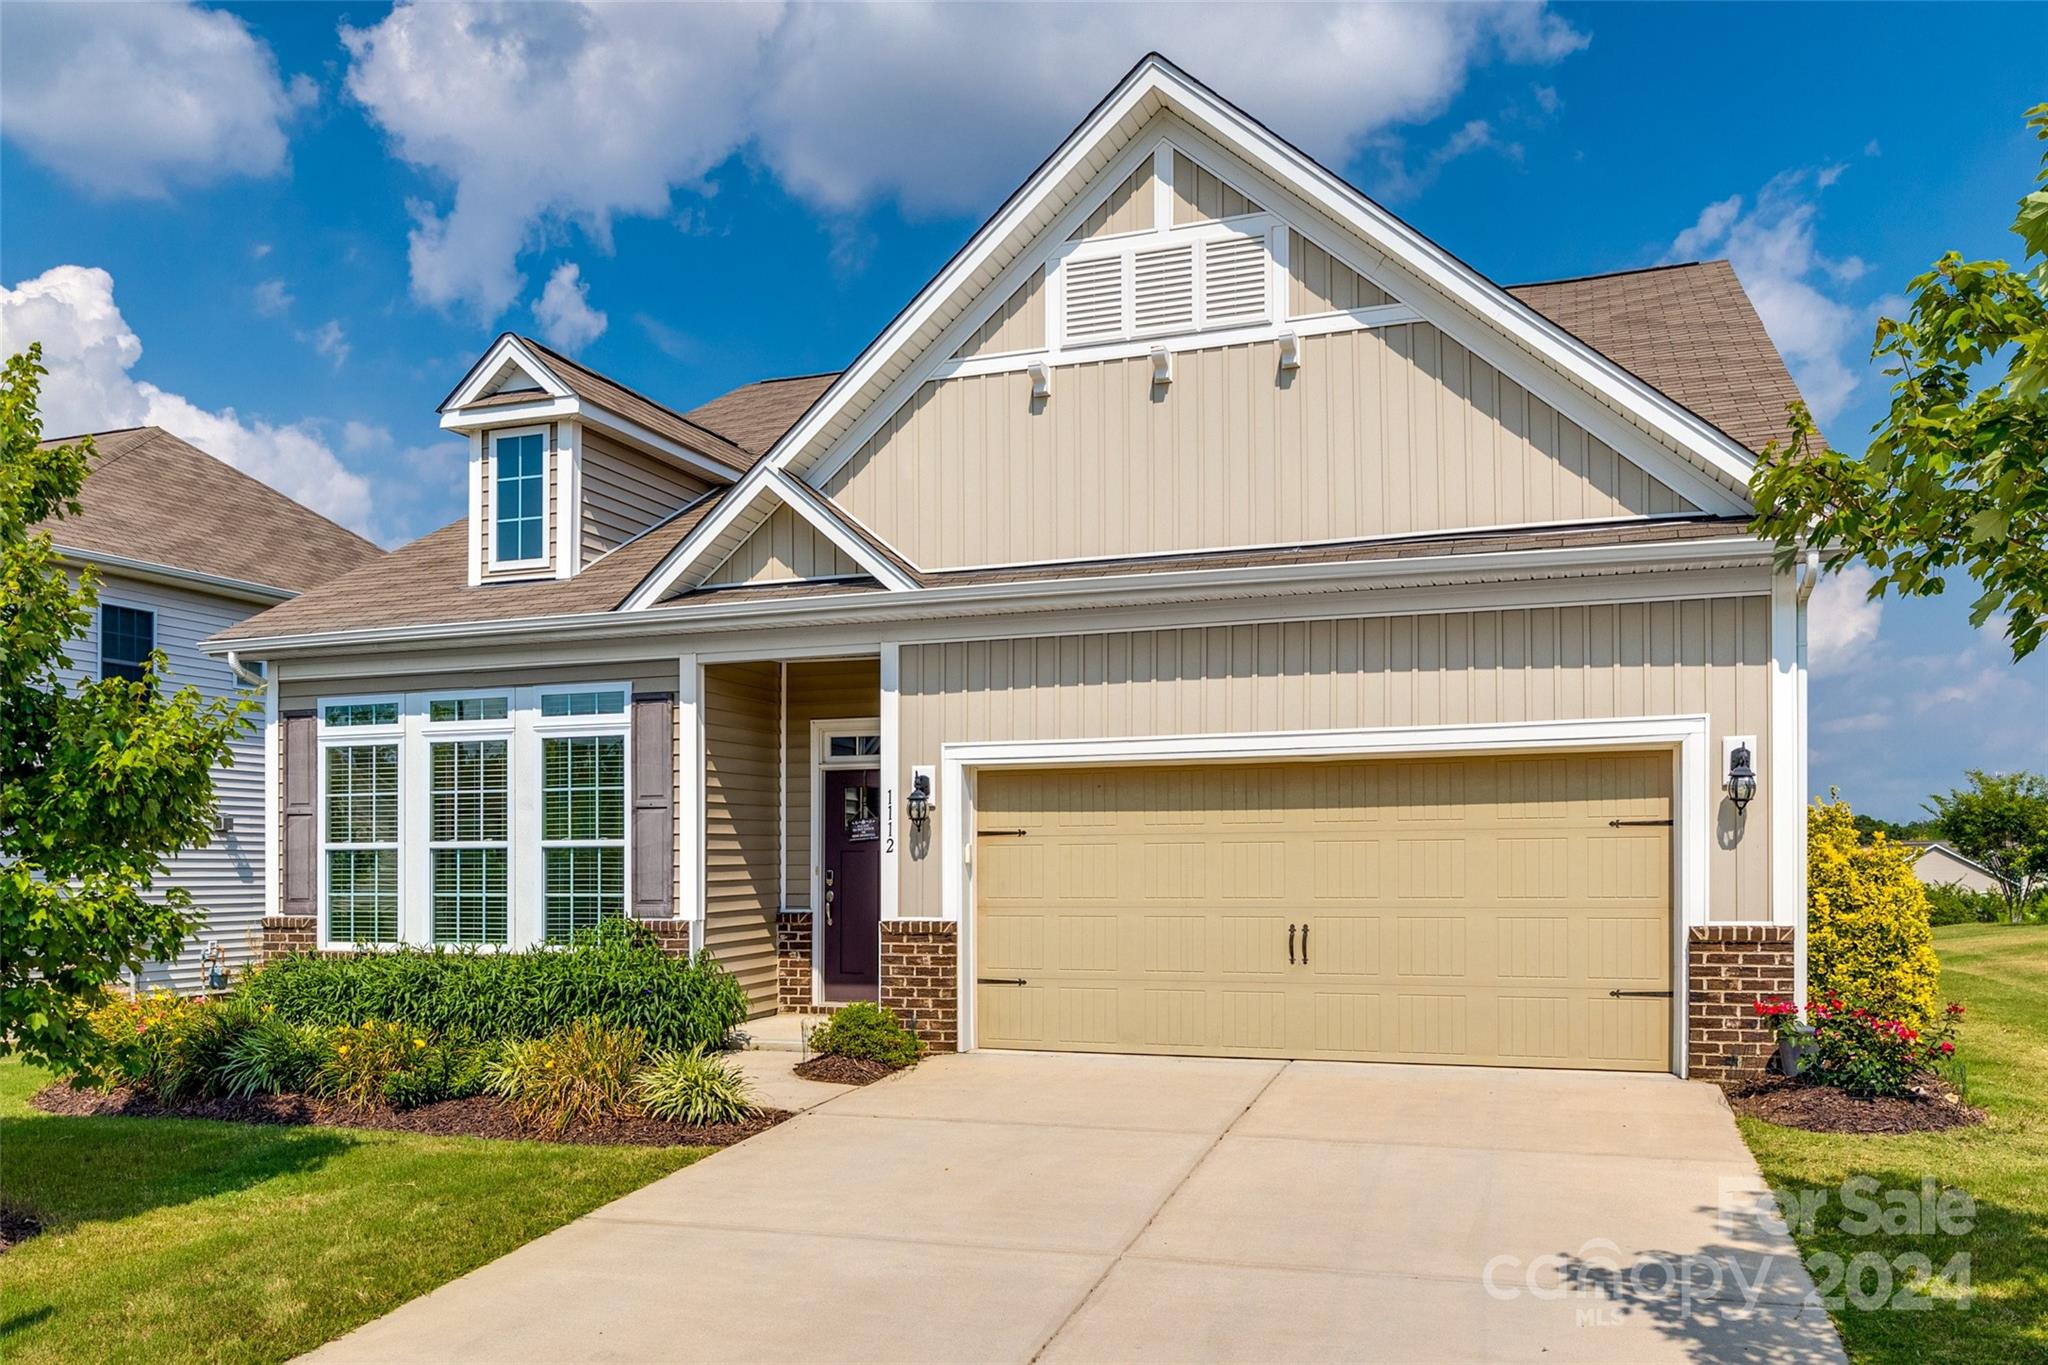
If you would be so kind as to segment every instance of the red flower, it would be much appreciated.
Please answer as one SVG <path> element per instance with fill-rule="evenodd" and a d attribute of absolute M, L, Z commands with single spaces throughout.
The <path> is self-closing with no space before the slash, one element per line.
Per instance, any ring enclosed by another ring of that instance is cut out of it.
<path fill-rule="evenodd" d="M 1944 1057 L 1952 1055 L 1955 1049 L 1953 1042 L 1944 1041 L 1939 1046 L 1939 1050 Z"/>
<path fill-rule="evenodd" d="M 1959 1002 L 1951 1002 L 1947 1007 L 1947 1014 L 1953 1017 L 1957 1017 L 1962 1016 L 1965 1012 L 1965 1008 L 1963 1004 Z"/>

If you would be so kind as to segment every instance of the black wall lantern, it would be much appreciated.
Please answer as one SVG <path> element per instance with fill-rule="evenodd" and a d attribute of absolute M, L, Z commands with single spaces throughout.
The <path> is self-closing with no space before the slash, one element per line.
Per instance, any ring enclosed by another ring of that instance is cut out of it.
<path fill-rule="evenodd" d="M 906 798 L 907 815 L 913 826 L 921 831 L 929 820 L 931 793 L 931 779 L 927 773 L 914 773 L 912 786 Z"/>
<path fill-rule="evenodd" d="M 1757 779 L 1753 766 L 1751 750 L 1746 744 L 1739 744 L 1732 751 L 1729 758 L 1729 770 L 1726 782 L 1726 791 L 1739 814 L 1753 800 L 1757 792 Z"/>

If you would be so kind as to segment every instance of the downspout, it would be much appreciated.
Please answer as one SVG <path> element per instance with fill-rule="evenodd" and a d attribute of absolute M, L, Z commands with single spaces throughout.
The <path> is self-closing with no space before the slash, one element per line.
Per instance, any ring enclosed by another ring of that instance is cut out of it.
<path fill-rule="evenodd" d="M 234 676 L 247 687 L 261 689 L 267 687 L 267 681 L 263 675 L 251 672 L 242 663 L 238 651 L 231 649 L 224 654 L 227 664 Z"/>

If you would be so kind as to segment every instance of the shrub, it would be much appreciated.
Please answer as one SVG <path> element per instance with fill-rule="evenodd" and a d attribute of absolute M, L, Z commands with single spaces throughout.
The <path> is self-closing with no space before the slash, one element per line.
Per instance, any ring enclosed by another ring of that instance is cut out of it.
<path fill-rule="evenodd" d="M 223 1093 L 221 1075 L 237 1039 L 261 1017 L 259 1009 L 232 996 L 217 1000 L 159 995 L 110 1001 L 92 1013 L 91 1025 L 106 1045 L 107 1064 L 98 1072 L 78 1077 L 87 1083 L 101 1085 L 125 1084 L 169 1104 Z"/>
<path fill-rule="evenodd" d="M 920 1059 L 925 1048 L 922 1042 L 905 1027 L 894 1012 L 868 1002 L 859 1002 L 840 1009 L 811 1032 L 810 1047 L 817 1053 L 879 1062 L 894 1069 L 909 1067 Z"/>
<path fill-rule="evenodd" d="M 1809 809 L 1809 995 L 1855 1000 L 1874 1013 L 1923 1030 L 1932 1022 L 1939 965 L 1932 946 L 1926 892 L 1914 872 L 1911 851 L 1878 835 L 1867 846 L 1859 840 L 1847 802 L 1815 802 Z"/>
<path fill-rule="evenodd" d="M 488 953 L 456 949 L 410 949 L 336 957 L 297 955 L 270 963 L 249 974 L 237 993 L 295 1022 L 332 1027 L 385 1019 L 438 1038 L 502 1040 L 546 1038 L 582 1018 L 596 1018 L 613 1027 L 637 1029 L 660 1050 L 716 1049 L 746 1016 L 746 998 L 737 981 L 704 953 L 688 963 L 666 956 L 642 925 L 612 919 L 575 947 Z"/>
<path fill-rule="evenodd" d="M 329 1032 L 325 1040 L 320 1067 L 313 1082 L 315 1092 L 346 1106 L 365 1110 L 385 1105 L 393 1077 L 407 1069 L 412 1055 L 425 1052 L 430 1043 L 426 1037 L 391 1020 L 341 1026 Z"/>
<path fill-rule="evenodd" d="M 324 1032 L 315 1026 L 296 1024 L 271 1014 L 259 1018 L 229 1044 L 216 1081 L 225 1095 L 238 1097 L 299 1092 L 310 1088 L 321 1066 L 326 1043 Z"/>
<path fill-rule="evenodd" d="M 509 1101 L 523 1122 L 559 1133 L 574 1124 L 591 1124 L 633 1110 L 633 1082 L 646 1055 L 646 1035 L 637 1028 L 615 1028 L 596 1018 L 585 1018 L 545 1038 L 506 1043 L 487 1072 L 487 1089 Z"/>
<path fill-rule="evenodd" d="M 671 1051 L 658 1054 L 636 1080 L 635 1091 L 642 1108 L 653 1117 L 696 1126 L 742 1122 L 756 1112 L 750 1097 L 750 1084 L 737 1067 L 721 1057 L 706 1056 L 700 1047 L 686 1052 Z"/>
<path fill-rule="evenodd" d="M 1914 1078 L 1924 1071 L 1960 1075 L 1953 1042 L 1965 1007 L 1952 1002 L 1926 1032 L 1898 1019 L 1836 997 L 1809 1000 L 1808 1009 L 1816 1058 L 1811 1070 L 1801 1072 L 1810 1079 L 1860 1096 L 1896 1097 L 1907 1093 Z M 1781 1039 L 1794 1034 L 1800 1015 L 1793 1001 L 1759 999 L 1755 1007 L 1758 1014 L 1772 1018 Z"/>
<path fill-rule="evenodd" d="M 467 1098 L 484 1093 L 486 1072 L 499 1051 L 495 1045 L 428 1041 L 424 1049 L 416 1049 L 404 1066 L 388 1075 L 384 1084 L 384 1099 L 394 1109 L 407 1109 L 447 1100 Z"/>
<path fill-rule="evenodd" d="M 1998 922 L 2006 916 L 2007 904 L 2003 898 L 1993 893 L 1980 892 L 1953 885 L 1935 884 L 1925 886 L 1930 925 L 1946 925 L 1985 922 Z"/>

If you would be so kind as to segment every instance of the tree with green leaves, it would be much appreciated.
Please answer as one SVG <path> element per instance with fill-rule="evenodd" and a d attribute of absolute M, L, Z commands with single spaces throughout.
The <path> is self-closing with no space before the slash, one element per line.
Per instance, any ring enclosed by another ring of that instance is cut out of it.
<path fill-rule="evenodd" d="M 94 1067 L 100 1046 L 86 1018 L 144 960 L 174 957 L 197 917 L 185 890 L 154 887 L 166 859 L 181 848 L 206 842 L 213 822 L 212 768 L 230 762 L 229 746 L 254 706 L 250 700 L 205 699 L 190 685 L 169 695 L 157 684 L 166 664 L 161 652 L 152 655 L 142 680 L 77 680 L 65 648 L 88 627 L 97 601 L 97 575 L 89 565 L 72 577 L 41 523 L 80 511 L 79 495 L 94 453 L 90 439 L 46 447 L 39 440 L 40 346 L 7 359 L 0 381 L 0 1056 L 15 1052 L 66 1071 Z"/>
<path fill-rule="evenodd" d="M 1980 591 L 1970 613 L 1976 627 L 2000 614 L 2015 661 L 2037 648 L 2048 625 L 2048 103 L 2028 110 L 2027 121 L 2045 145 L 2036 189 L 2022 198 L 2012 230 L 2023 241 L 2025 269 L 2000 260 L 1968 261 L 1951 251 L 1909 284 L 1905 319 L 1880 318 L 1872 351 L 1893 381 L 1891 405 L 1862 454 L 1822 447 L 1805 406 L 1794 404 L 1790 439 L 1767 450 L 1753 477 L 1756 534 L 1776 542 L 1786 563 L 1810 549 L 1819 551 L 1825 572 L 1860 563 L 1876 571 L 1870 594 L 1937 595 L 1957 570 L 1974 579 Z"/>
<path fill-rule="evenodd" d="M 2011 922 L 2021 923 L 2031 897 L 2048 882 L 2048 778 L 2027 771 L 1997 774 L 1968 770 L 1969 786 L 1932 798 L 1928 804 L 1940 836 L 1961 853 L 1986 867 L 2000 879 Z"/>

